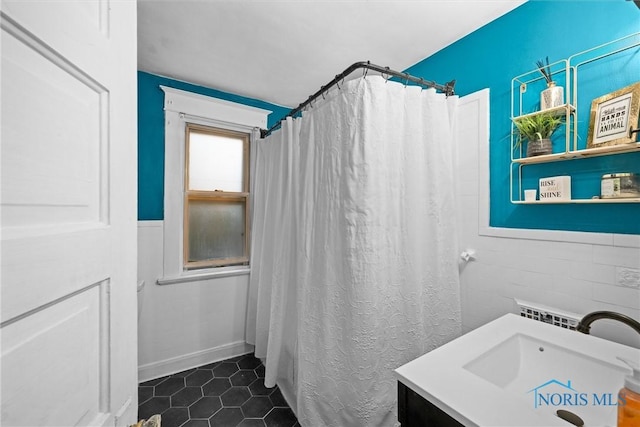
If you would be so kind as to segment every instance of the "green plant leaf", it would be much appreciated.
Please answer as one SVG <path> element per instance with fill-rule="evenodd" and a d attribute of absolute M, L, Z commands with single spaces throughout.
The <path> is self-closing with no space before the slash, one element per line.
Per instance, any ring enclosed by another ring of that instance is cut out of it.
<path fill-rule="evenodd" d="M 563 116 L 559 116 L 549 113 L 539 113 L 520 118 L 513 121 L 516 128 L 514 132 L 517 138 L 516 143 L 514 148 L 518 148 L 524 140 L 531 140 L 531 141 L 550 138 L 560 125 L 564 123 L 565 117 Z"/>

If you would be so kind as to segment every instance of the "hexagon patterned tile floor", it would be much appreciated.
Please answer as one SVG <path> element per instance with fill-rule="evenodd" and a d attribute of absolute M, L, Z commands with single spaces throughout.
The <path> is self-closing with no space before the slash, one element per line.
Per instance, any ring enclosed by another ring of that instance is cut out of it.
<path fill-rule="evenodd" d="M 139 397 L 138 419 L 146 419 L 155 414 L 161 414 L 163 427 L 299 427 L 296 417 L 286 402 L 277 386 L 273 388 L 265 388 L 264 383 L 264 365 L 252 354 L 247 354 L 145 382 L 140 384 L 138 389 Z"/>

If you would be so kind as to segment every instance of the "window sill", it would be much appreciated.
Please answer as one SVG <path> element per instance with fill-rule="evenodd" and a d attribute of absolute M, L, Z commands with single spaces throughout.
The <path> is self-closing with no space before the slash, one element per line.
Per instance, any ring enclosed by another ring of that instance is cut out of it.
<path fill-rule="evenodd" d="M 159 285 L 169 285 L 173 284 L 191 282 L 235 276 L 246 275 L 250 273 L 250 267 L 232 267 L 230 268 L 210 269 L 210 270 L 195 272 L 186 272 L 178 276 L 170 277 L 165 277 L 157 279 L 156 284 Z"/>

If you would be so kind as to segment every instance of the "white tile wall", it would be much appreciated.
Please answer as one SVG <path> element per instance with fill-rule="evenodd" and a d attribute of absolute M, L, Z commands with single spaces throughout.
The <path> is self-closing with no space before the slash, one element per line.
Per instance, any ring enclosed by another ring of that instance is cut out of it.
<path fill-rule="evenodd" d="M 623 313 L 640 320 L 640 236 L 592 233 L 554 232 L 531 230 L 492 229 L 488 224 L 488 212 L 483 212 L 479 206 L 488 206 L 488 122 L 488 118 L 474 111 L 488 99 L 488 92 L 475 94 L 461 105 L 461 115 L 475 120 L 458 120 L 461 128 L 458 140 L 460 164 L 478 164 L 479 168 L 461 167 L 458 178 L 461 190 L 459 198 L 459 217 L 461 222 L 460 249 L 470 248 L 476 251 L 476 260 L 461 265 L 461 285 L 463 324 L 465 331 L 471 330 L 508 312 L 517 312 L 514 297 L 581 314 L 597 310 L 609 310 Z M 640 336 L 629 328 L 611 321 L 598 321 L 592 325 L 592 334 L 640 348 Z M 476 169 L 477 175 L 469 174 Z"/>

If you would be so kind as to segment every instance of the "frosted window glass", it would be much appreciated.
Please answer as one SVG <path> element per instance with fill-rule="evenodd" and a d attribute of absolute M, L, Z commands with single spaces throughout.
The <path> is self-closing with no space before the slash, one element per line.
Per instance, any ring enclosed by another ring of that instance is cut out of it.
<path fill-rule="evenodd" d="M 219 190 L 230 192 L 244 192 L 243 158 L 244 148 L 244 139 L 201 133 L 191 130 L 189 144 L 189 179 L 188 190 L 212 191 Z"/>
<path fill-rule="evenodd" d="M 191 200 L 189 204 L 189 262 L 223 258 L 243 257 L 245 252 L 245 206 L 244 202 L 196 201 Z"/>

